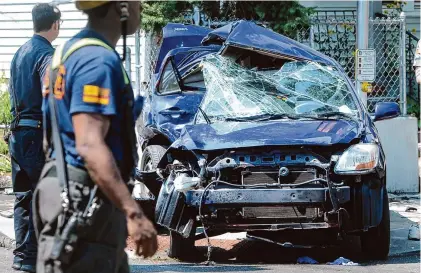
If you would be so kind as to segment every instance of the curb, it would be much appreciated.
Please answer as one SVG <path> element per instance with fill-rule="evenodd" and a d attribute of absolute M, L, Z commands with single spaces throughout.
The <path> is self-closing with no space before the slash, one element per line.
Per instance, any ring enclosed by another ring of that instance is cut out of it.
<path fill-rule="evenodd" d="M 12 239 L 7 236 L 1 232 L 0 233 L 0 247 L 2 247 L 8 249 L 14 249 L 15 247 L 15 240 Z"/>
<path fill-rule="evenodd" d="M 420 255 L 421 254 L 421 250 L 412 250 L 410 251 L 403 252 L 401 253 L 397 253 L 389 255 L 389 258 L 400 257 L 404 256 L 408 256 L 416 254 Z"/>

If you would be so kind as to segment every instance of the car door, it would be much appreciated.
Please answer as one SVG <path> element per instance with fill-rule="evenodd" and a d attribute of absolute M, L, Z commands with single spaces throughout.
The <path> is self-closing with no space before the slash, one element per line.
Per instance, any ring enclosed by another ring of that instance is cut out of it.
<path fill-rule="evenodd" d="M 186 89 L 182 90 L 177 79 L 177 72 L 174 68 L 175 63 L 172 59 L 168 59 L 163 69 L 163 71 L 155 89 L 154 89 L 151 100 L 151 104 L 152 122 L 156 127 L 159 130 L 169 137 L 171 141 L 177 139 L 183 126 L 193 122 L 196 113 L 203 97 L 204 91 L 192 90 Z"/>

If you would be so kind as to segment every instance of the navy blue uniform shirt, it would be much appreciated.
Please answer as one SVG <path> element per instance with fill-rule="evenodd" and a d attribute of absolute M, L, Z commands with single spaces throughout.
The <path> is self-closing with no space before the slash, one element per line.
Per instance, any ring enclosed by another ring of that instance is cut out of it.
<path fill-rule="evenodd" d="M 42 78 L 43 80 L 48 65 L 54 52 L 54 49 L 49 41 L 43 37 L 35 34 L 29 41 L 19 48 L 12 61 L 10 71 L 11 75 L 9 85 L 10 98 L 12 107 L 11 111 L 14 119 L 19 112 L 20 118 L 42 120 Z"/>
<path fill-rule="evenodd" d="M 72 121 L 72 115 L 79 113 L 95 113 L 108 116 L 110 117 L 110 128 L 105 140 L 112 152 L 117 164 L 121 164 L 123 157 L 123 145 L 121 136 L 123 132 L 123 106 L 126 99 L 123 92 L 125 87 L 124 74 L 120 57 L 115 50 L 112 51 L 100 46 L 85 46 L 76 51 L 60 66 L 57 78 L 60 87 L 54 91 L 57 106 L 59 125 L 65 152 L 65 158 L 67 163 L 80 168 L 84 168 L 84 163 L 82 158 L 78 155 L 75 145 L 75 136 Z M 100 40 L 112 47 L 101 35 L 90 29 L 85 28 L 75 36 L 69 40 L 63 50 L 63 54 L 76 42 L 83 38 L 95 38 Z M 43 110 L 47 112 L 49 121 L 48 96 L 44 95 Z M 44 93 L 49 93 L 50 88 L 44 87 Z M 43 84 L 49 85 L 47 76 Z M 133 93 L 129 94 L 133 100 Z"/>

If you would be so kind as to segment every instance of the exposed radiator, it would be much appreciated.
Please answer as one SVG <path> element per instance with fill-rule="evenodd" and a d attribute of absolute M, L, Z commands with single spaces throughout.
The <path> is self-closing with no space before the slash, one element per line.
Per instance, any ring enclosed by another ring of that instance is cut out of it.
<path fill-rule="evenodd" d="M 269 218 L 274 219 L 304 219 L 315 218 L 317 215 L 317 208 L 298 209 L 297 207 L 246 207 L 242 209 L 244 218 L 249 219 Z"/>
<path fill-rule="evenodd" d="M 269 184 L 278 183 L 279 169 L 277 168 L 257 168 L 247 171 L 243 171 L 241 177 L 243 185 L 262 184 Z M 280 184 L 295 184 L 304 182 L 316 178 L 317 176 L 316 170 L 311 168 L 305 169 L 297 169 L 291 168 L 287 176 L 281 176 L 279 180 Z"/>
<path fill-rule="evenodd" d="M 256 168 L 242 173 L 241 177 L 243 185 L 268 184 L 272 184 L 280 182 L 282 184 L 296 184 L 317 178 L 317 173 L 315 169 L 310 168 L 306 169 L 290 168 L 288 175 L 279 177 L 279 168 Z M 290 219 L 304 219 L 315 218 L 317 215 L 317 208 L 298 209 L 297 207 L 244 207 L 243 212 L 244 218 L 253 219 L 259 218 Z"/>

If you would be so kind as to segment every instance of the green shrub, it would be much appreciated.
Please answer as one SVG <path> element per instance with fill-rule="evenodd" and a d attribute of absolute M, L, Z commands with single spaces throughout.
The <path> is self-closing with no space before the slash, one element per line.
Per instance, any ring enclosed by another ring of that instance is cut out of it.
<path fill-rule="evenodd" d="M 12 116 L 10 110 L 11 109 L 9 93 L 7 89 L 8 80 L 6 79 L 4 71 L 3 71 L 0 77 L 0 124 L 8 127 L 12 120 Z M 7 129 L 0 129 L 0 175 L 11 172 L 11 165 L 9 151 L 8 146 L 3 139 L 3 134 L 7 133 Z"/>
<path fill-rule="evenodd" d="M 12 115 L 10 111 L 11 109 L 10 98 L 9 93 L 7 89 L 7 84 L 8 82 L 3 72 L 1 76 L 0 77 L 0 124 L 4 125 L 8 125 L 11 123 L 12 119 Z"/>

